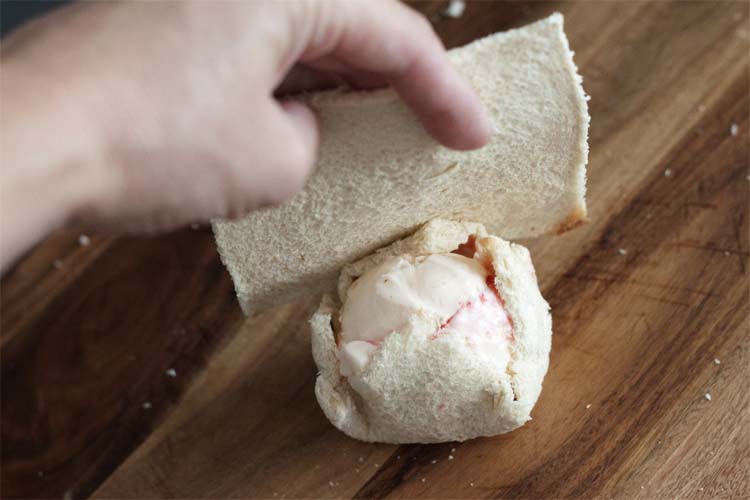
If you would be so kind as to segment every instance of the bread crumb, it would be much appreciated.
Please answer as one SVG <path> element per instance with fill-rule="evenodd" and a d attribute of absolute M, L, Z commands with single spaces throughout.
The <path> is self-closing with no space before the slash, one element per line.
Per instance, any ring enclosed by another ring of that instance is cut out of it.
<path fill-rule="evenodd" d="M 375 468 L 379 468 L 380 466 L 380 464 L 375 463 L 374 466 Z"/>
<path fill-rule="evenodd" d="M 592 406 L 592 404 L 587 404 L 585 408 L 588 409 L 590 409 Z"/>
<path fill-rule="evenodd" d="M 63 493 L 63 499 L 66 500 L 71 500 L 74 498 L 73 491 L 69 489 Z"/>
<path fill-rule="evenodd" d="M 174 368 L 170 368 L 165 371 L 167 376 L 174 378 L 177 376 L 177 373 L 175 369 Z"/>
<path fill-rule="evenodd" d="M 329 481 L 329 485 L 330 487 L 334 487 L 335 486 L 333 481 Z"/>
<path fill-rule="evenodd" d="M 645 489 L 645 488 L 643 485 L 639 488 L 644 489 Z"/>
<path fill-rule="evenodd" d="M 717 358 L 714 358 L 713 363 L 716 365 L 720 365 L 721 361 Z"/>
<path fill-rule="evenodd" d="M 55 259 L 53 262 L 53 267 L 56 269 L 61 269 L 63 266 L 63 261 L 59 259 Z"/>
<path fill-rule="evenodd" d="M 724 255 L 726 256 L 730 256 L 731 255 L 729 251 L 724 251 Z"/>
<path fill-rule="evenodd" d="M 399 455 L 397 455 L 396 459 L 397 457 L 397 460 L 400 460 L 401 456 Z"/>
<path fill-rule="evenodd" d="M 623 248 L 619 248 L 617 251 L 619 255 L 623 256 L 627 254 L 627 250 Z"/>
<path fill-rule="evenodd" d="M 432 459 L 431 464 L 436 464 L 437 462 L 437 460 L 433 460 Z"/>
<path fill-rule="evenodd" d="M 702 492 L 703 490 L 704 492 L 704 488 L 702 487 L 700 487 L 699 490 L 700 491 Z"/>
<path fill-rule="evenodd" d="M 200 225 L 196 223 L 194 223 L 190 225 L 190 228 L 193 230 L 198 230 L 200 227 Z"/>
<path fill-rule="evenodd" d="M 446 8 L 442 12 L 444 16 L 451 18 L 459 18 L 463 15 L 466 5 L 465 0 L 451 0 Z"/>
<path fill-rule="evenodd" d="M 736 123 L 732 123 L 730 127 L 730 132 L 731 136 L 736 136 L 738 133 L 738 126 Z"/>
<path fill-rule="evenodd" d="M 150 409 L 152 406 L 151 402 L 150 402 L 147 401 L 142 404 L 142 408 L 146 410 Z"/>
<path fill-rule="evenodd" d="M 474 483 L 472 482 L 469 483 L 470 487 L 474 487 Z"/>
<path fill-rule="evenodd" d="M 664 176 L 667 177 L 671 177 L 672 173 L 672 170 L 668 168 L 664 170 Z"/>
<path fill-rule="evenodd" d="M 359 457 L 358 460 L 360 463 L 364 462 L 364 458 L 363 457 Z"/>
<path fill-rule="evenodd" d="M 422 478 L 421 481 L 421 482 L 425 483 L 426 482 L 426 478 Z"/>
<path fill-rule="evenodd" d="M 360 471 L 360 469 L 359 468 L 355 468 L 355 473 L 359 473 Z"/>
<path fill-rule="evenodd" d="M 706 392 L 704 395 L 704 399 L 708 401 L 710 401 L 712 400 L 712 396 L 711 396 L 710 392 Z"/>
<path fill-rule="evenodd" d="M 451 448 L 451 453 L 455 453 L 456 452 L 456 448 Z"/>
<path fill-rule="evenodd" d="M 449 455 L 448 458 L 448 460 L 453 460 L 454 458 L 454 456 L 453 455 Z"/>
<path fill-rule="evenodd" d="M 88 246 L 91 242 L 90 237 L 84 234 L 81 234 L 78 239 L 79 245 L 84 246 Z"/>
<path fill-rule="evenodd" d="M 702 113 L 703 112 L 706 110 L 706 106 L 702 104 L 701 103 L 698 107 L 698 111 Z"/>
<path fill-rule="evenodd" d="M 273 496 L 276 497 L 278 496 L 278 493 L 277 492 L 273 492 Z"/>

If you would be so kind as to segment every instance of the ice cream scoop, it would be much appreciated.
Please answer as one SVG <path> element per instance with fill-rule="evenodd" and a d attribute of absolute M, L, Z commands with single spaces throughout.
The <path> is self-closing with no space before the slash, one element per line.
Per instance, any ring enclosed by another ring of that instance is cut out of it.
<path fill-rule="evenodd" d="M 435 327 L 433 332 L 426 333 L 433 340 L 443 335 L 455 335 L 463 337 L 480 355 L 494 357 L 498 363 L 508 363 L 508 342 L 512 335 L 512 327 L 496 290 L 488 285 L 487 278 L 492 276 L 489 270 L 476 259 L 453 253 L 444 253 L 425 256 L 400 255 L 389 258 L 360 277 L 350 287 L 340 315 L 341 330 L 338 339 L 339 349 L 338 353 L 342 375 L 348 376 L 361 371 L 387 335 L 406 329 L 414 316 L 420 314 L 433 320 Z"/>

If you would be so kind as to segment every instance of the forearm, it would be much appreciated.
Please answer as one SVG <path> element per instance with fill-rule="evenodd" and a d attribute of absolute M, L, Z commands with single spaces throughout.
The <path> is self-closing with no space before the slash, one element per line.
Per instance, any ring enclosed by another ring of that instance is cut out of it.
<path fill-rule="evenodd" d="M 27 60 L 3 56 L 0 78 L 0 205 L 0 268 L 5 270 L 16 258 L 51 231 L 65 224 L 92 195 L 99 170 L 92 167 L 97 160 L 96 134 L 80 109 L 81 101 L 74 97 L 73 83 L 57 75 L 46 74 L 43 67 Z"/>

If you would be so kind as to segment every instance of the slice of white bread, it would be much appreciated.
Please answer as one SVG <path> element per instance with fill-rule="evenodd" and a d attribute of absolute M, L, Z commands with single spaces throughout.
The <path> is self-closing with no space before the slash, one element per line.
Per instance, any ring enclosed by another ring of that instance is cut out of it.
<path fill-rule="evenodd" d="M 307 295 L 334 290 L 340 267 L 414 231 L 422 223 L 436 217 L 471 220 L 485 224 L 491 233 L 509 239 L 564 232 L 585 220 L 585 167 L 588 152 L 587 139 L 589 118 L 585 96 L 563 30 L 563 16 L 556 14 L 526 27 L 486 37 L 449 53 L 452 62 L 474 87 L 491 113 L 496 129 L 488 145 L 477 151 L 459 152 L 442 147 L 426 134 L 412 113 L 391 89 L 368 92 L 326 92 L 307 97 L 318 115 L 322 139 L 318 164 L 304 191 L 281 207 L 254 212 L 238 221 L 215 221 L 213 225 L 220 254 L 232 277 L 242 308 L 247 313 Z"/>
<path fill-rule="evenodd" d="M 485 228 L 479 224 L 433 219 L 413 235 L 343 268 L 337 300 L 326 294 L 319 309 L 311 318 L 313 355 L 319 370 L 315 391 L 319 404 L 332 424 L 350 436 L 365 441 L 400 443 L 457 441 L 508 432 L 522 425 L 531 418 L 530 413 L 540 394 L 543 379 L 548 367 L 552 330 L 549 306 L 540 293 L 529 252 L 523 247 L 486 234 Z M 510 360 L 506 363 L 482 355 L 459 335 L 446 334 L 435 339 L 435 319 L 422 312 L 414 317 L 406 327 L 387 336 L 360 373 L 345 377 L 341 374 L 333 325 L 352 281 L 394 255 L 423 255 L 452 252 L 469 239 L 469 235 L 475 235 L 477 251 L 490 262 L 495 276 L 494 283 L 513 325 L 513 339 L 509 343 Z"/>

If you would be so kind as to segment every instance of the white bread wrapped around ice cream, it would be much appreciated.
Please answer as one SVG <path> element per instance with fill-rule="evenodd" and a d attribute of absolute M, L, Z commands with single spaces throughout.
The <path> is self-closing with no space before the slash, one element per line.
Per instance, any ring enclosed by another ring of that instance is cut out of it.
<path fill-rule="evenodd" d="M 359 440 L 396 443 L 457 441 L 509 432 L 525 423 L 539 395 L 548 364 L 551 341 L 551 319 L 548 305 L 541 295 L 528 251 L 524 247 L 488 235 L 483 225 L 435 219 L 413 234 L 343 268 L 339 282 L 339 302 L 327 295 L 311 320 L 313 355 L 320 371 L 316 384 L 316 396 L 327 417 L 338 429 Z"/>

